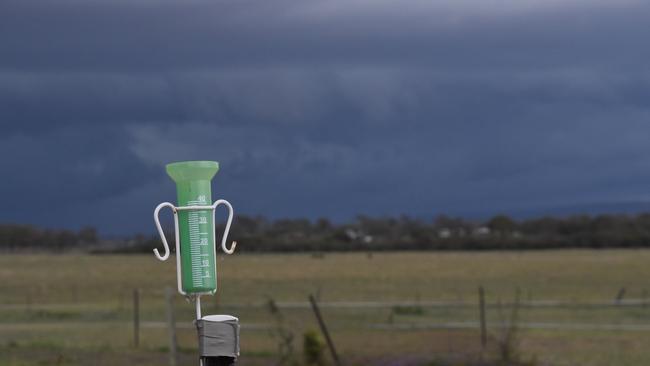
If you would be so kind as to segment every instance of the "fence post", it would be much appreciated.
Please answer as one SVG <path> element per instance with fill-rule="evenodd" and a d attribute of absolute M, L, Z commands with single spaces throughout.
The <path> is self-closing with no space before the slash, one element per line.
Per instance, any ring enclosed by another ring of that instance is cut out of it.
<path fill-rule="evenodd" d="M 625 297 L 626 289 L 625 287 L 621 287 L 617 293 L 615 301 L 617 305 L 620 305 L 624 298 Z"/>
<path fill-rule="evenodd" d="M 178 366 L 177 342 L 174 311 L 173 308 L 173 289 L 169 287 L 165 287 L 165 295 L 167 306 L 167 319 L 169 331 L 170 362 L 171 366 Z"/>
<path fill-rule="evenodd" d="M 314 296 L 310 294 L 309 296 L 309 300 L 322 332 L 325 337 L 327 343 L 334 361 L 335 365 L 341 366 L 341 363 L 337 353 L 333 342 L 327 329 L 324 321 L 322 317 Z"/>
<path fill-rule="evenodd" d="M 481 342 L 482 349 L 485 349 L 487 342 L 486 318 L 485 313 L 485 295 L 484 288 L 480 285 L 478 290 L 479 294 L 479 302 L 480 320 Z"/>
<path fill-rule="evenodd" d="M 133 323 L 134 341 L 134 345 L 136 348 L 139 347 L 139 333 L 140 323 L 139 319 L 140 305 L 139 297 L 140 293 L 139 289 L 133 289 Z"/>

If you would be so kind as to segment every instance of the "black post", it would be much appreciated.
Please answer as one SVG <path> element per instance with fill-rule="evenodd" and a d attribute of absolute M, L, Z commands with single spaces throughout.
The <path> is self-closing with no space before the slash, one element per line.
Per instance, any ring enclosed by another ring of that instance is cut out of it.
<path fill-rule="evenodd" d="M 176 334 L 175 319 L 173 305 L 173 298 L 174 292 L 172 288 L 166 286 L 165 290 L 165 294 L 167 306 L 167 319 L 169 331 L 170 366 L 177 366 L 178 364 L 177 339 Z"/>
<path fill-rule="evenodd" d="M 203 360 L 203 365 L 206 366 L 231 366 L 235 365 L 235 363 L 236 359 L 232 357 L 220 356 L 216 357 L 204 357 Z"/>

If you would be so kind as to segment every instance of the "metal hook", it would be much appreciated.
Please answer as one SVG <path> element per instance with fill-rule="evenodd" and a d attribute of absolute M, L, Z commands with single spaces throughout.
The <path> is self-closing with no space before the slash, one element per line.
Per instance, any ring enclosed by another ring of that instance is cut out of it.
<path fill-rule="evenodd" d="M 237 241 L 233 241 L 230 248 L 227 248 L 226 245 L 227 237 L 229 232 L 233 217 L 233 208 L 231 204 L 227 201 L 223 199 L 218 199 L 220 200 L 215 201 L 213 205 L 214 210 L 213 211 L 213 215 L 216 215 L 216 207 L 221 204 L 225 205 L 229 209 L 229 214 L 222 240 L 221 246 L 223 251 L 227 254 L 233 254 L 237 245 Z M 217 222 L 214 219 L 212 220 Z"/>
<path fill-rule="evenodd" d="M 168 259 L 170 252 L 168 244 L 164 233 L 159 220 L 159 212 L 162 208 L 166 207 L 170 207 L 173 211 L 176 216 L 176 210 L 173 204 L 168 202 L 164 202 L 159 204 L 154 211 L 154 219 L 157 229 L 162 241 L 164 248 L 164 255 L 161 256 L 157 248 L 154 248 L 153 251 L 158 260 L 164 261 Z"/>

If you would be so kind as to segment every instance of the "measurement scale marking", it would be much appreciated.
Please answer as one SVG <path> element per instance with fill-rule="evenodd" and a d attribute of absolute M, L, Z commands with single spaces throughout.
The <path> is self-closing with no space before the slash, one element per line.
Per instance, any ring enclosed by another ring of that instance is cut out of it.
<path fill-rule="evenodd" d="M 188 220 L 190 244 L 190 252 L 192 256 L 191 264 L 192 282 L 194 286 L 202 286 L 204 283 L 203 278 L 211 278 L 209 271 L 204 271 L 204 268 L 209 268 L 211 263 L 205 263 L 202 258 L 210 257 L 208 253 L 202 253 L 204 247 L 209 246 L 208 233 L 209 232 L 200 231 L 199 225 L 209 225 L 208 212 L 201 210 L 203 211 L 192 211 L 188 212 Z M 187 202 L 187 205 L 206 205 L 205 201 L 192 200 Z"/>

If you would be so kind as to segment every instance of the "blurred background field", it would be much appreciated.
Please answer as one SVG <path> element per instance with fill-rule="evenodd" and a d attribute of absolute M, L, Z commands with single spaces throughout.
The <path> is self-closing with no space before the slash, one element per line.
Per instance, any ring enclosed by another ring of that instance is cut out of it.
<path fill-rule="evenodd" d="M 242 365 L 275 364 L 280 356 L 278 348 L 283 342 L 278 329 L 292 337 L 293 357 L 301 358 L 303 333 L 319 329 L 307 299 L 311 293 L 317 298 L 335 343 L 346 363 L 359 364 L 404 358 L 431 360 L 445 356 L 474 357 L 499 351 L 504 335 L 516 328 L 514 341 L 521 360 L 554 365 L 649 365 L 650 318 L 649 275 L 650 250 L 551 250 L 518 252 L 436 252 L 270 254 L 245 254 L 219 258 L 219 295 L 204 299 L 203 314 L 231 314 L 241 318 Z M 0 365 L 44 365 L 119 364 L 158 365 L 167 363 L 168 338 L 163 288 L 175 286 L 174 261 L 160 263 L 151 255 L 1 255 L 0 260 Z M 195 364 L 196 344 L 192 305 L 176 294 L 175 308 L 182 365 Z M 482 352 L 479 328 L 478 286 L 485 288 L 488 346 Z M 133 345 L 133 287 L 140 291 L 140 346 Z M 512 311 L 518 300 L 516 318 Z"/>

